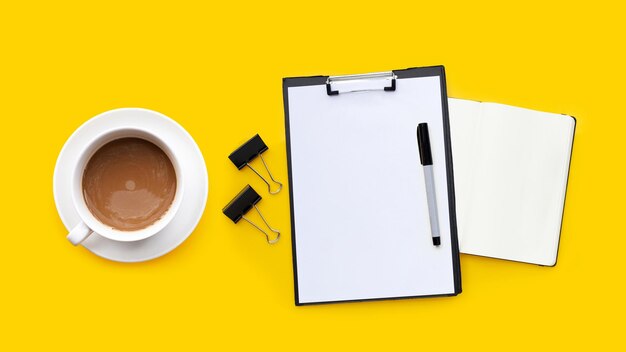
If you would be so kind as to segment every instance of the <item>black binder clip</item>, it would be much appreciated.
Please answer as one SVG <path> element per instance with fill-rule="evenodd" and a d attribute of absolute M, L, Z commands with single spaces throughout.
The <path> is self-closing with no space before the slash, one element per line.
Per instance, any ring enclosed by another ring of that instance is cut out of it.
<path fill-rule="evenodd" d="M 266 239 L 269 244 L 275 244 L 280 238 L 280 232 L 270 226 L 256 205 L 262 198 L 249 184 L 242 191 L 223 208 L 223 213 L 235 223 L 238 223 L 239 219 L 243 219 L 265 235 Z M 269 234 L 247 218 L 244 215 L 253 207 L 258 213 L 268 229 L 275 233 L 276 237 L 271 240 Z"/>
<path fill-rule="evenodd" d="M 257 134 L 229 155 L 229 158 L 238 169 L 242 169 L 245 165 L 249 168 L 267 184 L 269 193 L 272 194 L 278 194 L 282 188 L 282 183 L 274 179 L 268 167 L 263 158 L 262 153 L 269 149 L 258 134 Z M 262 175 L 249 164 L 256 156 L 260 157 L 265 167 L 272 182 L 276 183 L 278 187 L 277 191 L 272 191 L 270 184 Z"/>

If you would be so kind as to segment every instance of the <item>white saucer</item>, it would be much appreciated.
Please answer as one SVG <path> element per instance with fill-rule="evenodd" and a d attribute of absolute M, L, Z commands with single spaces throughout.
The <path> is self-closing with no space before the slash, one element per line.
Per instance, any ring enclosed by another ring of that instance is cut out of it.
<path fill-rule="evenodd" d="M 63 223 L 69 232 L 80 220 L 72 201 L 71 190 L 71 175 L 80 153 L 95 137 L 108 130 L 123 127 L 141 127 L 160 137 L 176 154 L 185 156 L 179 160 L 185 184 L 181 205 L 176 215 L 168 225 L 158 233 L 144 240 L 133 242 L 121 242 L 108 239 L 94 233 L 81 244 L 98 256 L 115 261 L 126 262 L 138 262 L 153 259 L 169 252 L 182 243 L 194 230 L 204 211 L 208 194 L 208 177 L 205 162 L 200 150 L 190 134 L 173 120 L 164 115 L 151 110 L 136 108 L 126 108 L 105 112 L 87 121 L 72 134 L 62 149 L 55 167 L 53 185 L 56 206 Z"/>

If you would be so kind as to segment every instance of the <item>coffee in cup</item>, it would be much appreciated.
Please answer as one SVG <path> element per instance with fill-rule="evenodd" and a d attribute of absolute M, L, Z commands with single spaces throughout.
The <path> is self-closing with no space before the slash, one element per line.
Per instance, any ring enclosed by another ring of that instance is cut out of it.
<path fill-rule="evenodd" d="M 135 231 L 148 227 L 160 219 L 169 209 L 176 193 L 176 174 L 172 163 L 166 154 L 156 145 L 146 140 L 139 138 L 130 137 L 117 139 L 107 143 L 95 152 L 88 161 L 83 174 L 82 180 L 83 196 L 88 209 L 100 222 L 120 231 Z"/>

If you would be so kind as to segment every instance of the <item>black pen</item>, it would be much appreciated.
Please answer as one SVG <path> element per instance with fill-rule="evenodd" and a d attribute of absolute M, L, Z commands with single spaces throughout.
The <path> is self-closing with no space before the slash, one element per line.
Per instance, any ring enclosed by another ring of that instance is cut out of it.
<path fill-rule="evenodd" d="M 432 235 L 433 245 L 438 246 L 441 244 L 439 227 L 436 197 L 434 181 L 433 164 L 427 123 L 419 123 L 417 129 L 417 136 L 420 159 L 423 168 L 429 214 L 431 233 Z"/>

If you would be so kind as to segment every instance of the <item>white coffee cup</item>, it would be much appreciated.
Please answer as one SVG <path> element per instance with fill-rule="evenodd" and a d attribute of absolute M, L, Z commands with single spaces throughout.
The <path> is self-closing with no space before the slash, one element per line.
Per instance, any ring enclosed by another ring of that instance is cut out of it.
<path fill-rule="evenodd" d="M 174 218 L 182 200 L 184 184 L 178 158 L 162 139 L 146 130 L 134 127 L 118 128 L 102 133 L 83 151 L 74 167 L 72 179 L 72 199 L 76 210 L 82 221 L 68 233 L 67 239 L 74 245 L 78 245 L 94 233 L 112 240 L 126 242 L 143 240 L 158 233 Z M 83 184 L 82 180 L 84 171 L 87 164 L 96 151 L 109 142 L 126 137 L 132 137 L 144 139 L 158 146 L 169 158 L 174 168 L 176 176 L 176 193 L 171 205 L 165 214 L 153 224 L 143 229 L 132 231 L 121 231 L 99 221 L 90 211 L 86 204 L 83 194 Z"/>

